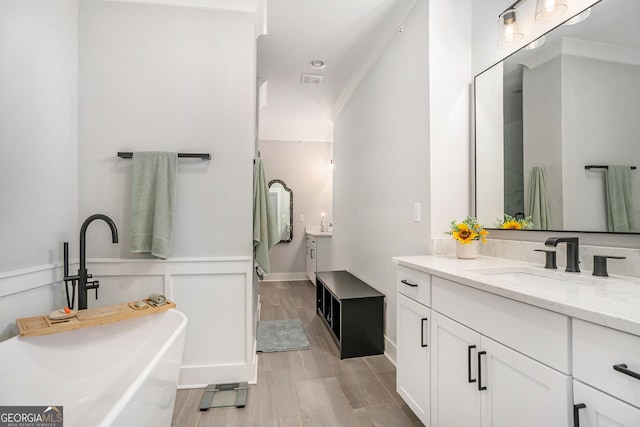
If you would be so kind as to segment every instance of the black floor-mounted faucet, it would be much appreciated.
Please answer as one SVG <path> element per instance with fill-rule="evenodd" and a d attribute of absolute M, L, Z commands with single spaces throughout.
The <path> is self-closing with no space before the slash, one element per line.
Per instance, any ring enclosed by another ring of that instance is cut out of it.
<path fill-rule="evenodd" d="M 579 265 L 579 242 L 577 237 L 568 237 L 564 238 L 550 237 L 545 242 L 545 246 L 551 246 L 556 247 L 558 243 L 562 243 L 563 242 L 567 244 L 567 250 L 566 267 L 565 272 L 580 272 Z"/>
<path fill-rule="evenodd" d="M 112 243 L 118 243 L 118 235 L 116 226 L 113 220 L 103 214 L 94 214 L 87 218 L 82 224 L 80 232 L 80 263 L 77 276 L 68 276 L 69 263 L 68 254 L 68 242 L 64 242 L 64 282 L 72 281 L 75 289 L 75 283 L 77 280 L 78 288 L 78 310 L 87 309 L 87 293 L 89 289 L 95 289 L 97 299 L 97 290 L 99 287 L 99 281 L 95 280 L 90 282 L 87 280 L 93 277 L 87 272 L 86 265 L 86 231 L 90 223 L 96 219 L 100 219 L 106 222 L 110 226 L 112 237 Z M 68 289 L 67 292 L 67 298 L 70 308 L 73 308 L 73 303 L 69 301 Z"/>

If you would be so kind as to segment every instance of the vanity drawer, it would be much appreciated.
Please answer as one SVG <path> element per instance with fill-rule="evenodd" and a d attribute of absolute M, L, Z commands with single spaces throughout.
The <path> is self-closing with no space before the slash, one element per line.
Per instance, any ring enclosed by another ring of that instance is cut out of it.
<path fill-rule="evenodd" d="M 316 249 L 315 248 L 317 247 L 316 241 L 316 237 L 308 235 L 306 237 L 306 243 L 307 247 Z"/>
<path fill-rule="evenodd" d="M 431 276 L 426 273 L 403 266 L 398 266 L 397 273 L 397 291 L 402 294 L 426 306 L 431 307 Z"/>
<path fill-rule="evenodd" d="M 571 374 L 570 357 L 570 319 L 566 316 L 536 307 L 432 275 L 432 309 L 498 342 L 524 354 L 548 366 L 567 374 Z"/>
<path fill-rule="evenodd" d="M 614 366 L 625 364 L 628 370 L 640 375 L 640 337 L 630 334 L 573 318 L 573 352 L 574 378 L 591 385 L 601 390 L 633 405 L 640 407 L 640 380 L 622 372 L 614 370 Z"/>

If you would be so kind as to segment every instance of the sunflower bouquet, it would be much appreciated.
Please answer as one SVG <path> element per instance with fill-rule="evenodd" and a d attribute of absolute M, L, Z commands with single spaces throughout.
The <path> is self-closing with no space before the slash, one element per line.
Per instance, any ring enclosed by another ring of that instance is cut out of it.
<path fill-rule="evenodd" d="M 453 239 L 463 244 L 469 244 L 476 240 L 480 240 L 484 243 L 486 243 L 486 236 L 490 233 L 484 229 L 483 225 L 479 224 L 475 217 L 467 216 L 464 221 L 460 222 L 453 220 L 450 226 L 450 231 L 445 232 L 445 234 L 452 235 Z"/>
<path fill-rule="evenodd" d="M 513 217 L 505 213 L 502 220 L 497 218 L 495 223 L 496 227 L 503 229 L 517 229 L 515 230 L 524 229 L 530 229 L 534 226 L 531 220 L 531 216 L 520 218 Z"/>

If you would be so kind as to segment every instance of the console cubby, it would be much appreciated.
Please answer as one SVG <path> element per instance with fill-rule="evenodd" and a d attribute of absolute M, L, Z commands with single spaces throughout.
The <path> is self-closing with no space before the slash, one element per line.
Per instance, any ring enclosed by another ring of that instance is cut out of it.
<path fill-rule="evenodd" d="M 383 321 L 384 305 L 384 295 L 376 290 L 347 271 L 327 271 L 316 273 L 316 310 L 340 350 L 340 359 L 380 354 L 384 353 Z"/>

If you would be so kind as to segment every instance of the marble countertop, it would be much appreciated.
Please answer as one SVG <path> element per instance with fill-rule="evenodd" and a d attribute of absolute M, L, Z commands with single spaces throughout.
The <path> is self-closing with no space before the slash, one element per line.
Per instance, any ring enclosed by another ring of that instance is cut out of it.
<path fill-rule="evenodd" d="M 315 228 L 311 228 L 308 227 L 305 229 L 305 233 L 312 236 L 319 237 L 330 237 L 332 236 L 332 232 L 322 232 L 320 231 L 320 227 Z"/>
<path fill-rule="evenodd" d="M 459 260 L 454 255 L 440 256 L 426 256 L 393 257 L 395 263 L 460 283 L 471 287 L 562 314 L 634 334 L 640 336 L 640 278 L 610 274 L 609 278 L 593 277 L 591 271 L 583 271 L 579 273 L 566 273 L 562 270 L 545 270 L 542 265 L 509 259 L 483 256 L 470 260 Z M 488 268 L 525 266 L 542 274 L 553 274 L 560 278 L 571 277 L 571 281 L 550 285 L 516 283 L 503 278 L 474 271 Z"/>

